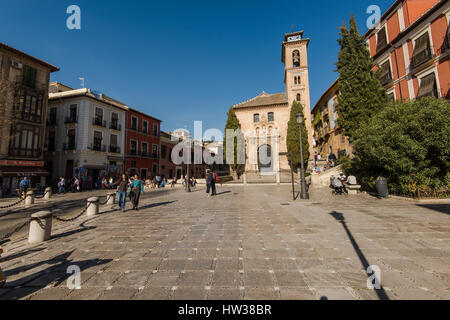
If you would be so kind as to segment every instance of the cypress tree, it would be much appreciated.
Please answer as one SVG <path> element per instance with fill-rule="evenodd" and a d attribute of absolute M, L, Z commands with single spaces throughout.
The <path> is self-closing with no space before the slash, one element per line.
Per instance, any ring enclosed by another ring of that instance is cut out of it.
<path fill-rule="evenodd" d="M 226 151 L 227 149 L 227 129 L 231 129 L 236 131 L 241 129 L 241 125 L 232 106 L 228 111 L 227 116 L 228 116 L 225 128 L 225 131 L 223 145 L 224 158 L 226 161 L 227 157 Z M 245 171 L 245 164 L 238 164 L 238 140 L 235 136 L 234 141 L 234 159 L 233 164 L 229 164 L 232 169 L 237 173 L 238 177 Z M 245 148 L 245 144 L 241 147 Z M 245 155 L 245 150 L 243 150 L 243 151 Z"/>
<path fill-rule="evenodd" d="M 379 73 L 373 70 L 373 61 L 367 48 L 364 37 L 359 33 L 356 21 L 353 15 L 350 20 L 350 29 L 347 29 L 345 22 L 340 29 L 341 38 L 338 41 L 341 48 L 338 57 L 337 70 L 340 74 L 339 83 L 340 92 L 337 109 L 339 116 L 338 122 L 345 130 L 346 134 L 352 142 L 358 138 L 358 132 L 359 128 L 367 123 L 376 113 L 387 105 L 388 100 L 386 92 L 379 80 Z"/>
<path fill-rule="evenodd" d="M 300 145 L 300 141 L 299 126 L 296 119 L 297 114 L 299 113 L 303 114 L 303 107 L 300 102 L 294 101 L 292 106 L 290 115 L 290 119 L 288 123 L 287 138 L 287 149 L 291 154 L 290 158 L 292 166 L 296 169 L 301 168 Z M 306 119 L 302 125 L 302 141 L 304 161 L 305 168 L 307 168 L 309 156 L 309 145 L 307 132 L 305 123 Z"/>

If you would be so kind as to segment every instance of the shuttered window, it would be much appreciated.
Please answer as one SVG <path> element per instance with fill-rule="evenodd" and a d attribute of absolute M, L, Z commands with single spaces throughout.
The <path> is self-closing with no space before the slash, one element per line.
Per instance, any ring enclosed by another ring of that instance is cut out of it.
<path fill-rule="evenodd" d="M 388 83 L 392 80 L 392 75 L 391 71 L 390 62 L 388 61 L 383 64 L 382 64 L 380 68 L 381 70 L 380 81 L 382 85 L 384 85 Z"/>
<path fill-rule="evenodd" d="M 438 97 L 436 80 L 435 75 L 434 73 L 431 74 L 426 76 L 421 79 L 420 84 L 419 93 L 418 91 L 417 99 L 419 99 L 423 97 L 433 97 L 437 98 Z"/>
<path fill-rule="evenodd" d="M 29 66 L 25 65 L 23 67 L 23 73 L 22 84 L 31 88 L 35 88 L 36 84 L 36 80 L 37 70 Z"/>
<path fill-rule="evenodd" d="M 430 43 L 428 32 L 424 34 L 416 40 L 413 53 L 412 62 L 412 67 L 416 67 L 429 60 L 432 57 Z"/>
<path fill-rule="evenodd" d="M 384 48 L 387 44 L 387 38 L 386 31 L 386 27 L 383 27 L 377 34 L 377 52 Z"/>

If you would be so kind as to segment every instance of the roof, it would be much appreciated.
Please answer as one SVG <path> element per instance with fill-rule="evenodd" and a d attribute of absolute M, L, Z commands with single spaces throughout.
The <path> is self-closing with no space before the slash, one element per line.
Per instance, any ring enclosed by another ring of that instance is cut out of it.
<path fill-rule="evenodd" d="M 286 93 L 270 94 L 267 93 L 263 91 L 261 94 L 249 100 L 233 106 L 234 109 L 239 109 L 244 108 L 255 107 L 268 106 L 284 104 L 288 104 L 288 99 Z"/>
<path fill-rule="evenodd" d="M 392 13 L 399 3 L 401 3 L 405 0 L 396 0 L 383 14 L 380 19 L 380 23 L 381 22 L 384 20 Z M 377 30 L 374 28 L 371 29 L 370 29 L 366 32 L 365 37 L 366 39 L 374 30 L 375 32 Z"/>
<path fill-rule="evenodd" d="M 113 100 L 100 98 L 100 96 L 95 94 L 88 88 L 83 88 L 81 89 L 73 90 L 60 92 L 56 93 L 49 93 L 49 102 L 53 101 L 58 100 L 69 98 L 85 96 L 92 99 L 102 102 L 121 109 L 125 111 L 129 109 L 129 107 Z"/>
<path fill-rule="evenodd" d="M 43 66 L 50 69 L 50 72 L 55 72 L 60 70 L 59 68 L 35 57 L 25 53 L 19 50 L 9 46 L 8 45 L 1 42 L 0 43 L 0 49 L 3 49 L 11 52 L 22 57 L 33 61 L 34 62 Z"/>
<path fill-rule="evenodd" d="M 154 120 L 161 123 L 163 121 L 159 119 L 149 115 L 139 110 L 129 107 L 129 110 L 133 112 L 137 113 Z"/>

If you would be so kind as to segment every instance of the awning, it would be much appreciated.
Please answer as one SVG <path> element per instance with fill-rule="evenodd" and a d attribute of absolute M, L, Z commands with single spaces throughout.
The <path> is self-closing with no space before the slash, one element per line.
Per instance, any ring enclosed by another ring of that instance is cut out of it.
<path fill-rule="evenodd" d="M 7 177 L 13 177 L 17 176 L 21 177 L 28 176 L 26 177 L 44 176 L 48 176 L 49 174 L 44 168 L 40 167 L 29 167 L 23 166 L 25 167 L 17 166 L 12 167 L 6 166 L 0 166 L 0 176 Z"/>

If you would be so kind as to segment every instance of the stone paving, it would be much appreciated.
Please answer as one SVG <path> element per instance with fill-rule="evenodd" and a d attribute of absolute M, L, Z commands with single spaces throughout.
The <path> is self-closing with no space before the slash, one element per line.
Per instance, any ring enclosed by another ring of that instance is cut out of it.
<path fill-rule="evenodd" d="M 368 195 L 332 197 L 329 190 L 312 190 L 312 200 L 292 202 L 289 186 L 223 186 L 216 198 L 207 198 L 202 188 L 188 194 L 180 190 L 143 198 L 141 210 L 122 213 L 103 206 L 100 215 L 89 219 L 85 217 L 73 223 L 58 223 L 54 226 L 52 241 L 30 247 L 23 238 L 14 239 L 4 246 L 5 253 L 0 263 L 6 274 L 8 281 L 5 288 L 0 289 L 0 300 L 13 299 L 176 299 L 248 300 L 269 299 L 301 300 L 316 299 L 450 299 L 450 213 L 448 204 L 423 204 L 395 199 L 379 200 Z M 367 275 L 365 271 L 369 265 L 377 265 L 381 271 L 381 290 L 367 289 Z M 74 264 L 81 268 L 81 290 L 69 290 L 67 286 L 67 268 Z"/>

